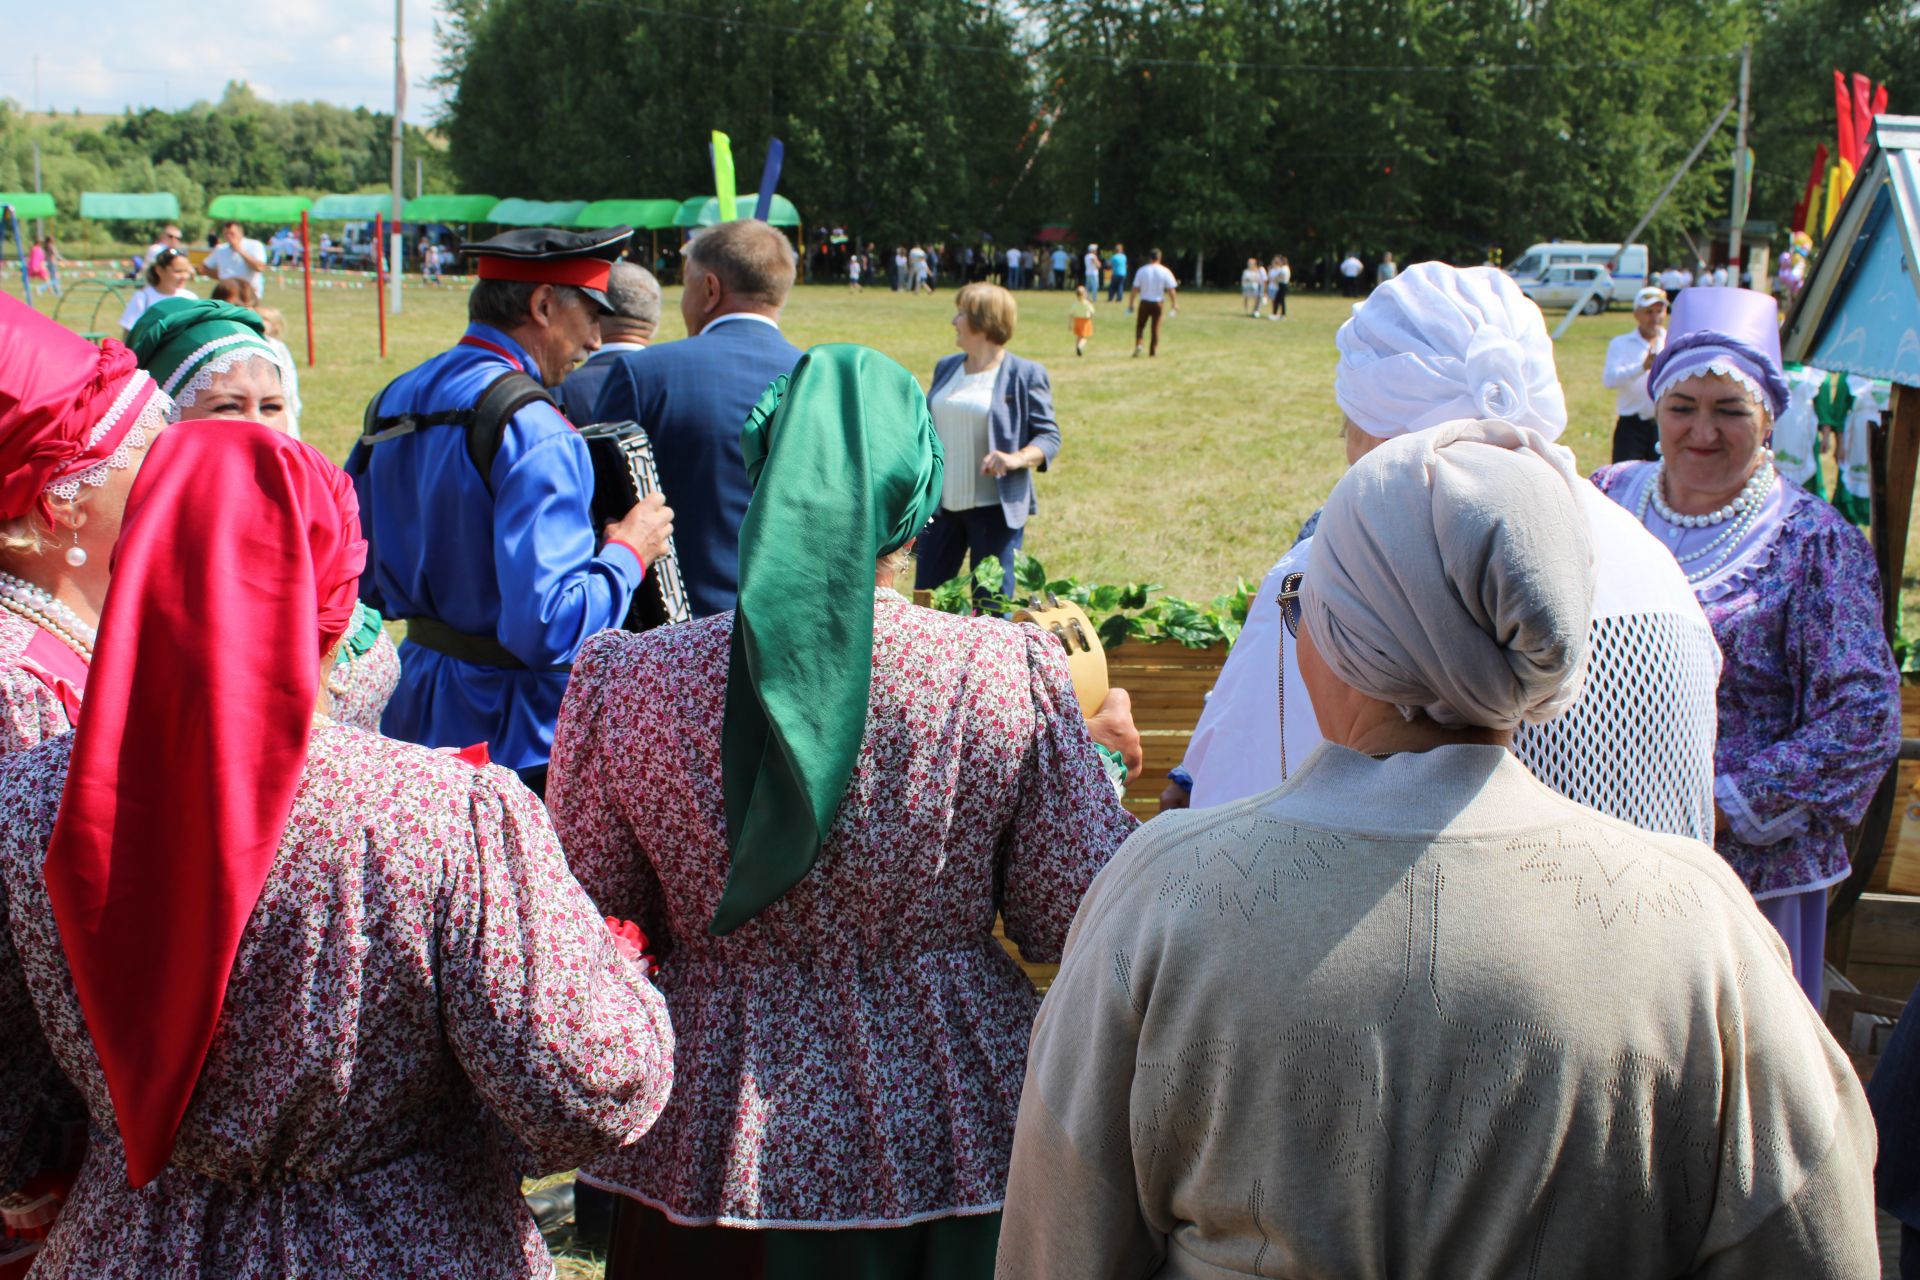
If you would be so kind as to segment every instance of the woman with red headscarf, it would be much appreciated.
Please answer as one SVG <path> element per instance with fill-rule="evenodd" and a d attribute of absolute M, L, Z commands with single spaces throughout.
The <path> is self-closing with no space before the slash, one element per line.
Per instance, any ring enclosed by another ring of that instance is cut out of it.
<path fill-rule="evenodd" d="M 11 297 L 0 296 L 0 757 L 67 731 L 77 719 L 108 581 L 111 554 L 130 487 L 151 440 L 165 427 L 172 405 L 126 346 L 108 339 L 99 348 Z"/>
<path fill-rule="evenodd" d="M 259 424 L 222 422 L 176 426 L 156 446 L 129 499 L 83 717 L 76 731 L 0 762 L 0 1095 L 43 1079 L 45 1047 L 88 1100 L 93 1138 L 74 1193 L 36 1265 L 36 1276 L 324 1275 L 545 1277 L 551 1264 L 518 1190 L 521 1174 L 564 1168 L 637 1139 L 660 1112 L 671 1084 L 672 1038 L 663 1002 L 568 873 L 542 808 L 511 773 L 336 724 L 322 676 L 350 623 L 365 552 L 351 483 L 317 451 Z"/>

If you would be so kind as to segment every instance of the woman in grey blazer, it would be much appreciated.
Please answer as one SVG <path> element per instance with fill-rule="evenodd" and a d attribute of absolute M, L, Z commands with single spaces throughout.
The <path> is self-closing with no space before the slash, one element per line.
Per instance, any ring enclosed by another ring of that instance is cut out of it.
<path fill-rule="evenodd" d="M 929 406 L 946 456 L 944 488 L 939 511 L 918 541 L 916 588 L 932 588 L 988 556 L 997 556 L 1003 567 L 1003 594 L 1013 595 L 1013 563 L 1028 518 L 1036 509 L 1032 472 L 1046 468 L 1061 447 L 1046 368 L 1006 351 L 1018 318 L 1014 294 L 993 284 L 976 283 L 959 290 L 953 323 L 960 352 L 938 361 L 928 393 Z"/>

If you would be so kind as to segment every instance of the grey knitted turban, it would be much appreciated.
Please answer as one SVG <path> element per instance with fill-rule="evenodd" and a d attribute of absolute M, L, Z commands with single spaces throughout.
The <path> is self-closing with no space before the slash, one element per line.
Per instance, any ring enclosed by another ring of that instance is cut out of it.
<path fill-rule="evenodd" d="M 1594 585 L 1593 555 L 1571 454 L 1533 430 L 1500 420 L 1459 421 L 1384 442 L 1356 463 L 1334 489 L 1321 516 L 1303 586 L 1303 622 L 1321 656 L 1344 682 L 1371 697 L 1426 714 L 1443 725 L 1505 729 L 1553 718 L 1578 698 L 1584 678 Z"/>

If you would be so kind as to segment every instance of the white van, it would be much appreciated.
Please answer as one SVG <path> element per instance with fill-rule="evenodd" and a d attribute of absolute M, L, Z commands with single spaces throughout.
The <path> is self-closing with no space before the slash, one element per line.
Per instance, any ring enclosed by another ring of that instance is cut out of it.
<path fill-rule="evenodd" d="M 1595 265 L 1608 268 L 1613 284 L 1612 298 L 1630 301 L 1648 282 L 1648 250 L 1644 244 L 1627 245 L 1618 265 L 1613 265 L 1614 255 L 1622 252 L 1619 244 L 1568 242 L 1552 242 L 1533 245 L 1506 269 L 1521 284 L 1544 280 L 1554 266 Z"/>

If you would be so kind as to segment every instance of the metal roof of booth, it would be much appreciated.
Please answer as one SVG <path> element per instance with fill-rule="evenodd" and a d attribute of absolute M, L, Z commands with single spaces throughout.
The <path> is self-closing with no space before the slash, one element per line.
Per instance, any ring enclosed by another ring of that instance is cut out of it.
<path fill-rule="evenodd" d="M 1881 116 L 1874 121 L 1873 145 L 1809 271 L 1808 279 L 1787 318 L 1782 341 L 1785 358 L 1832 372 L 1847 372 L 1920 388 L 1920 226 L 1920 117 Z"/>

